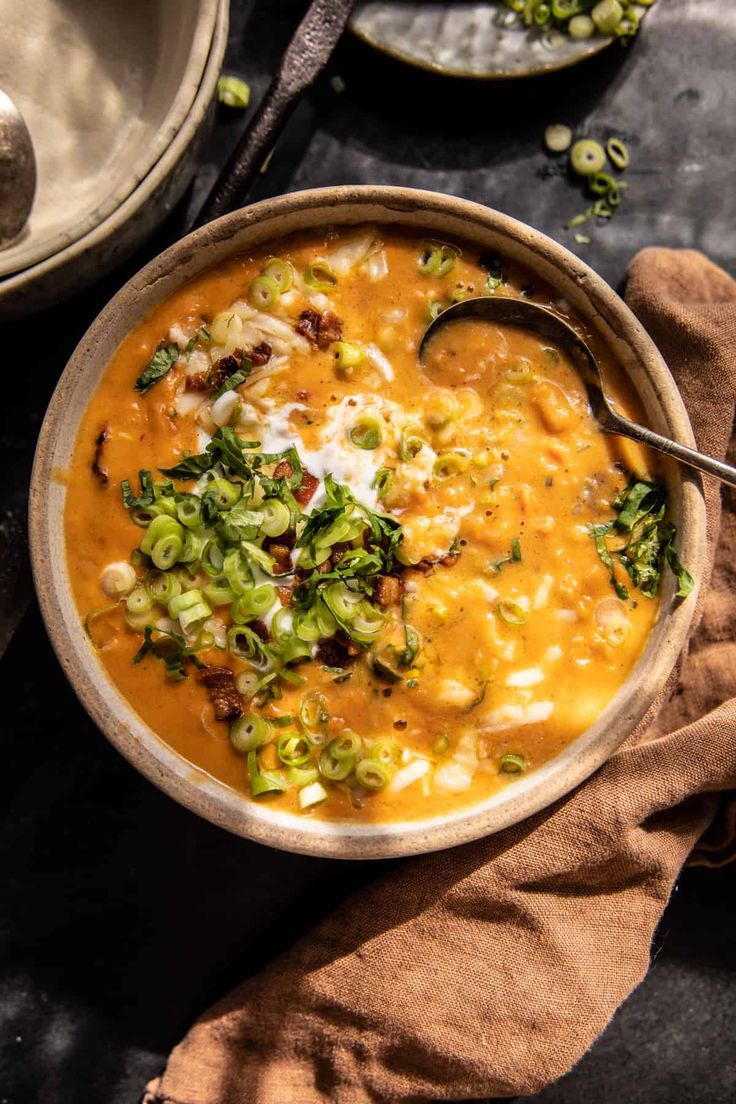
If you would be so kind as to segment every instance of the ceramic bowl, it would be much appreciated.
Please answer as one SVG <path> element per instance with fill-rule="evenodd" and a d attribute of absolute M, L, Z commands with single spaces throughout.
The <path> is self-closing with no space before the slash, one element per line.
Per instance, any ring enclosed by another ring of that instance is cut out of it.
<path fill-rule="evenodd" d="M 114 0 L 92 7 L 78 0 L 34 0 L 35 43 L 74 38 L 68 49 L 69 87 L 50 123 L 44 121 L 40 91 L 28 81 L 29 66 L 4 66 L 9 73 L 20 73 L 13 93 L 30 126 L 39 163 L 39 190 L 27 229 L 17 242 L 0 253 L 0 319 L 19 317 L 64 298 L 85 287 L 135 251 L 174 207 L 195 173 L 227 42 L 228 0 L 184 0 L 176 7 L 164 2 L 128 5 L 123 19 Z M 108 87 L 107 54 L 111 46 L 123 69 L 113 87 Z"/>
<path fill-rule="evenodd" d="M 292 231 L 373 221 L 419 228 L 435 237 L 464 238 L 514 259 L 558 290 L 622 365 L 642 400 L 651 427 L 692 446 L 693 434 L 681 397 L 656 347 L 619 297 L 583 262 L 546 236 L 504 215 L 471 202 L 429 192 L 393 187 L 356 186 L 313 190 L 264 201 L 220 219 L 191 234 L 145 267 L 116 295 L 82 339 L 59 382 L 42 427 L 33 470 L 30 504 L 30 529 L 34 577 L 43 615 L 57 656 L 80 699 L 103 733 L 140 772 L 183 805 L 230 831 L 288 851 L 355 859 L 408 855 L 456 845 L 505 828 L 552 803 L 590 776 L 634 729 L 665 682 L 684 643 L 697 596 L 676 602 L 672 576 L 664 584 L 659 617 L 644 652 L 630 677 L 599 719 L 557 758 L 482 803 L 454 814 L 412 822 L 388 824 L 327 823 L 280 812 L 246 799 L 179 757 L 141 720 L 111 682 L 97 660 L 72 599 L 63 548 L 64 480 L 80 419 L 117 346 L 140 320 L 191 278 L 241 252 Z M 705 511 L 698 478 L 673 464 L 665 473 L 681 542 L 680 555 L 698 580 L 704 565 Z"/>

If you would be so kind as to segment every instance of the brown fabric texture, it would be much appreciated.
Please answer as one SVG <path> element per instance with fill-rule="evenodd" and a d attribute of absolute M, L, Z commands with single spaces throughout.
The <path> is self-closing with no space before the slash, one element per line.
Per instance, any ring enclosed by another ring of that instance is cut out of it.
<path fill-rule="evenodd" d="M 146 1101 L 185 1104 L 412 1104 L 532 1094 L 567 1071 L 583 1054 L 647 971 L 652 937 L 682 865 L 696 846 L 699 861 L 717 863 L 732 857 L 736 832 L 736 810 L 727 792 L 736 785 L 736 593 L 732 552 L 736 535 L 736 503 L 726 493 L 722 526 L 718 484 L 706 479 L 711 554 L 720 533 L 711 586 L 702 590 L 687 661 L 643 724 L 595 776 L 553 807 L 498 835 L 461 848 L 412 861 L 346 903 L 293 948 L 206 1013 L 173 1052 L 162 1077 L 149 1086 Z M 698 253 L 648 249 L 632 263 L 626 297 L 662 351 L 679 383 L 701 448 L 723 457 L 731 434 L 736 378 L 736 284 Z"/>

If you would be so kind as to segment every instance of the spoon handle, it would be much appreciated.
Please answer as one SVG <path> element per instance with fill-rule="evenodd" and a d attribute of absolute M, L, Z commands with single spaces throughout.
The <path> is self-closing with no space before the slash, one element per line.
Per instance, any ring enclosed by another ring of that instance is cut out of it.
<path fill-rule="evenodd" d="M 671 456 L 680 462 L 718 479 L 732 487 L 736 487 L 736 468 L 660 435 L 649 429 L 634 423 L 619 415 L 615 415 L 613 419 L 606 418 L 605 431 L 625 436 L 664 454 Z"/>

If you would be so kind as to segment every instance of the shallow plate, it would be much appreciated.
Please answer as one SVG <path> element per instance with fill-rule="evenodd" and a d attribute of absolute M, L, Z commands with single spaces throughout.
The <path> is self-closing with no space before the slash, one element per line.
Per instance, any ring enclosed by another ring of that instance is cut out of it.
<path fill-rule="evenodd" d="M 419 228 L 434 237 L 466 239 L 506 256 L 555 288 L 625 370 L 642 401 L 651 428 L 692 446 L 693 435 L 681 397 L 656 347 L 621 299 L 583 262 L 546 236 L 498 212 L 468 201 L 419 190 L 374 185 L 311 190 L 257 203 L 218 220 L 189 235 L 144 268 L 114 297 L 80 342 L 55 391 L 40 434 L 32 477 L 29 514 L 33 573 L 41 608 L 57 657 L 84 706 L 105 735 L 138 770 L 175 799 L 203 817 L 235 833 L 292 852 L 356 859 L 409 855 L 456 845 L 507 827 L 551 804 L 591 775 L 631 733 L 666 680 L 683 645 L 695 607 L 696 593 L 682 603 L 675 600 L 676 581 L 671 572 L 665 580 L 657 622 L 634 671 L 595 723 L 556 758 L 480 804 L 444 816 L 387 824 L 326 822 L 279 811 L 246 798 L 183 759 L 150 730 L 112 683 L 85 633 L 72 596 L 64 549 L 63 511 L 67 492 L 65 476 L 82 416 L 118 345 L 147 314 L 202 272 L 256 246 L 297 230 L 374 222 Z M 672 511 L 678 523 L 678 552 L 697 580 L 702 576 L 705 554 L 705 512 L 698 476 L 664 460 Z"/>
<path fill-rule="evenodd" d="M 190 108 L 170 143 L 148 173 L 135 188 L 106 218 L 87 233 L 36 264 L 0 280 L 0 321 L 21 317 L 67 298 L 92 283 L 124 260 L 144 242 L 180 199 L 198 167 L 199 152 L 211 118 L 216 88 L 227 43 L 229 0 L 218 0 L 218 9 L 209 53 L 201 80 Z"/>
<path fill-rule="evenodd" d="M 600 35 L 582 42 L 565 35 L 525 28 L 512 11 L 496 0 L 481 2 L 441 2 L 437 0 L 368 0 L 359 5 L 351 21 L 351 29 L 366 42 L 401 61 L 449 75 L 474 78 L 513 78 L 533 75 L 568 67 L 601 51 L 614 40 Z"/>
<path fill-rule="evenodd" d="M 0 84 L 22 111 L 32 136 L 38 169 L 38 188 L 30 220 L 19 240 L 0 252 L 0 275 L 18 272 L 52 255 L 91 231 L 126 199 L 169 146 L 192 106 L 209 55 L 219 0 L 35 0 L 0 0 Z"/>

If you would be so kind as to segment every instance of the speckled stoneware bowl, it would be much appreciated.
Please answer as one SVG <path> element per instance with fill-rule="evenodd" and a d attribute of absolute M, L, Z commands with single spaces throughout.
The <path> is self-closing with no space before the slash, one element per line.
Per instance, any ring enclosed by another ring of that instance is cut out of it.
<path fill-rule="evenodd" d="M 631 378 L 653 428 L 692 446 L 692 431 L 681 397 L 657 349 L 621 299 L 583 262 L 546 236 L 504 215 L 474 203 L 434 193 L 393 187 L 359 186 L 313 190 L 265 201 L 224 217 L 185 238 L 139 272 L 111 301 L 80 343 L 59 382 L 41 430 L 32 477 L 30 505 L 30 532 L 34 577 L 43 615 L 60 663 L 86 709 L 111 742 L 144 775 L 187 808 L 237 834 L 289 851 L 354 859 L 408 855 L 452 846 L 495 832 L 547 806 L 589 777 L 632 731 L 667 678 L 684 643 L 697 595 L 678 604 L 672 575 L 664 583 L 660 615 L 634 672 L 594 725 L 558 757 L 479 805 L 450 815 L 395 824 L 328 823 L 281 812 L 248 800 L 188 763 L 156 736 L 115 688 L 98 661 L 73 602 L 63 547 L 64 478 L 82 414 L 120 341 L 152 310 L 190 279 L 246 249 L 293 231 L 374 221 L 420 228 L 436 237 L 465 238 L 506 255 L 550 283 L 607 346 Z M 698 478 L 673 464 L 665 468 L 673 513 L 678 523 L 681 556 L 697 580 L 703 575 L 705 512 Z"/>

